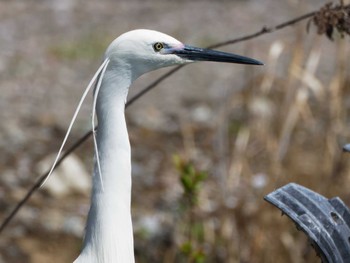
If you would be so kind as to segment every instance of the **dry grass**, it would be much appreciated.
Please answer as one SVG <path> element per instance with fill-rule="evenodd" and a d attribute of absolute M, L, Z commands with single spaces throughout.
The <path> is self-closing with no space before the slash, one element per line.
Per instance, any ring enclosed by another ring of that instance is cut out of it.
<path fill-rule="evenodd" d="M 199 224 L 204 228 L 197 239 L 191 241 L 195 248 L 204 254 L 207 262 L 320 262 L 303 233 L 296 230 L 292 222 L 286 217 L 281 217 L 280 212 L 263 201 L 264 195 L 289 182 L 296 182 L 312 189 L 328 197 L 339 196 L 348 204 L 350 195 L 348 189 L 349 157 L 342 153 L 341 146 L 349 137 L 347 126 L 349 106 L 349 66 L 348 62 L 349 50 L 346 40 L 339 40 L 333 45 L 336 52 L 334 69 L 331 76 L 320 79 L 319 69 L 321 61 L 325 62 L 319 36 L 313 39 L 309 50 L 305 51 L 301 38 L 297 37 L 294 44 L 284 44 L 281 40 L 271 44 L 265 75 L 250 80 L 242 91 L 223 97 L 222 105 L 216 129 L 205 131 L 194 124 L 187 124 L 182 134 L 185 146 L 183 156 L 193 161 L 198 167 L 205 168 L 211 175 L 201 187 L 198 206 L 194 210 L 196 224 L 191 223 L 192 228 Z M 184 228 L 189 227 L 190 221 L 185 217 L 176 223 L 181 231 L 173 231 L 175 243 L 169 249 L 179 248 L 186 238 Z M 281 74 L 277 71 L 282 66 L 282 58 L 292 49 L 287 68 Z M 211 158 L 210 163 L 203 163 L 203 156 Z M 208 140 L 220 145 L 208 144 Z M 206 141 L 202 139 L 206 132 Z"/>
<path fill-rule="evenodd" d="M 263 201 L 263 197 L 276 188 L 289 182 L 296 182 L 312 189 L 328 197 L 339 196 L 348 204 L 350 203 L 349 184 L 349 156 L 341 152 L 341 146 L 349 140 L 350 135 L 348 129 L 350 101 L 349 52 L 348 39 L 341 39 L 333 33 L 334 43 L 331 50 L 325 50 L 319 37 L 311 33 L 308 37 L 303 28 L 296 32 L 292 43 L 279 39 L 271 43 L 264 73 L 260 75 L 252 74 L 252 67 L 246 67 L 244 87 L 239 91 L 233 88 L 222 94 L 220 107 L 207 103 L 207 107 L 215 109 L 214 125 L 205 125 L 185 119 L 177 119 L 180 129 L 171 133 L 136 127 L 132 122 L 130 126 L 132 145 L 145 145 L 147 162 L 155 152 L 163 160 L 154 162 L 157 167 L 154 183 L 142 189 L 136 180 L 133 191 L 135 226 L 135 242 L 137 262 L 201 262 L 274 262 L 320 262 L 303 233 L 296 230 L 292 222 L 286 217 L 282 217 L 277 209 Z M 66 262 L 74 259 L 78 253 L 81 240 L 67 233 L 52 233 L 40 225 L 25 227 L 31 230 L 21 234 L 13 231 L 9 240 L 0 244 L 16 244 L 11 248 L 0 248 L 5 260 L 22 258 L 22 262 L 47 262 L 54 255 Z M 199 187 L 197 204 L 189 209 L 182 206 L 181 189 L 178 171 L 172 161 L 173 154 L 179 154 L 183 159 L 193 161 L 195 168 L 208 172 L 208 177 Z M 51 203 L 60 203 L 66 214 L 78 214 L 75 206 L 63 207 L 76 201 L 88 202 L 86 197 L 71 196 L 64 200 L 52 200 L 42 193 L 36 193 L 29 206 L 42 212 L 50 210 Z M 137 219 L 151 212 L 164 220 L 161 236 L 152 236 L 142 228 L 138 228 Z M 73 59 L 82 56 L 86 59 L 95 58 L 94 50 L 101 46 L 93 43 L 87 54 L 74 53 L 74 43 L 65 47 L 51 50 L 51 55 Z M 189 238 L 197 256 L 187 256 L 180 252 Z M 16 201 L 24 195 L 11 190 L 11 201 Z M 330 63 L 333 71 L 324 73 L 322 63 Z M 175 190 L 175 194 L 166 202 L 164 195 Z M 153 204 L 143 209 L 142 198 Z M 92 149 L 85 149 L 85 155 L 90 155 Z M 143 157 L 136 150 L 134 158 Z M 3 202 L 2 207 L 7 208 L 10 204 Z M 328 53 L 335 53 L 331 61 Z M 48 235 L 52 242 L 45 242 Z M 52 133 L 50 139 L 54 137 L 61 138 Z M 61 253 L 69 248 L 69 253 Z M 318 33 L 327 33 L 326 29 Z M 48 147 L 55 148 L 51 143 Z M 189 103 L 188 108 L 194 106 Z"/>

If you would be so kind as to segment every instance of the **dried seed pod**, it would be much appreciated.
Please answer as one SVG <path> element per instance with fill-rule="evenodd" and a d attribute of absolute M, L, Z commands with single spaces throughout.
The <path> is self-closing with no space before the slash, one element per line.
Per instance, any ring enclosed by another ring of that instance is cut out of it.
<path fill-rule="evenodd" d="M 333 3 L 329 3 L 324 6 L 313 16 L 312 20 L 315 25 L 317 29 L 318 34 L 325 34 L 329 39 L 333 40 L 333 34 L 335 28 L 343 38 L 345 34 L 350 35 L 350 5 L 342 6 L 344 5 L 339 5 L 333 6 Z"/>

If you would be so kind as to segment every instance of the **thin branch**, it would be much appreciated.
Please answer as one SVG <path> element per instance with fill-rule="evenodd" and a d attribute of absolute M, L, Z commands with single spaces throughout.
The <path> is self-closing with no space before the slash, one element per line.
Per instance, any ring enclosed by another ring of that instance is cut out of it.
<path fill-rule="evenodd" d="M 309 13 L 308 13 L 285 22 L 271 27 L 266 27 L 264 26 L 261 30 L 249 35 L 248 35 L 238 38 L 231 40 L 226 41 L 211 45 L 207 48 L 216 48 L 225 46 L 252 39 L 268 33 L 271 33 L 289 26 L 291 26 L 301 21 L 311 17 L 315 15 L 318 11 L 314 11 Z"/>
<path fill-rule="evenodd" d="M 34 192 L 38 189 L 39 189 L 43 182 L 45 181 L 49 174 L 48 170 L 46 173 L 39 177 L 39 178 L 23 198 L 15 207 L 7 217 L 5 218 L 0 227 L 0 233 L 4 230 L 9 223 L 17 213 L 22 206 L 26 203 Z M 71 147 L 68 148 L 66 152 L 65 151 L 58 160 L 56 164 L 56 168 L 61 164 L 63 160 L 80 146 L 91 136 L 92 132 L 92 130 L 88 132 L 74 143 Z"/>
<path fill-rule="evenodd" d="M 130 106 L 132 104 L 141 97 L 149 91 L 154 88 L 164 80 L 166 79 L 186 65 L 179 65 L 181 66 L 177 66 L 170 70 L 166 73 L 164 74 L 152 83 L 151 84 L 147 86 L 134 96 L 130 99 L 128 101 L 126 104 L 126 107 Z"/>
<path fill-rule="evenodd" d="M 247 35 L 242 37 L 217 43 L 207 47 L 210 48 L 216 48 L 225 46 L 249 40 L 260 36 L 269 33 L 271 33 L 284 28 L 288 26 L 291 26 L 301 21 L 311 17 L 315 15 L 317 11 L 313 11 L 293 19 L 271 27 L 264 27 L 260 30 L 252 34 Z M 0 234 L 14 217 L 23 205 L 27 202 L 34 192 L 38 189 L 48 176 L 49 172 L 47 172 L 42 175 L 39 178 L 19 203 L 18 203 L 4 220 L 0 226 Z M 174 68 L 169 71 L 160 77 L 152 83 L 144 88 L 127 102 L 126 107 L 130 106 L 133 103 L 146 93 L 157 86 L 161 82 L 169 77 L 179 70 L 185 66 L 183 65 Z M 79 139 L 70 147 L 66 151 L 57 162 L 56 168 L 60 165 L 65 158 L 73 152 L 92 135 L 92 129 Z"/>

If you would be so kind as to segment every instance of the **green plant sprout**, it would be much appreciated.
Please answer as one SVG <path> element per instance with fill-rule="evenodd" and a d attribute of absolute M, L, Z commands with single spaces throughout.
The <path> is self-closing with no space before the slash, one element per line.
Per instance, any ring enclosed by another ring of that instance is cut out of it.
<path fill-rule="evenodd" d="M 180 246 L 180 252 L 186 262 L 199 263 L 205 262 L 206 256 L 204 250 L 202 249 L 204 241 L 204 234 L 203 223 L 198 217 L 197 213 L 198 207 L 198 198 L 201 188 L 201 183 L 204 182 L 207 177 L 207 172 L 197 170 L 192 163 L 183 159 L 179 156 L 175 154 L 173 161 L 180 177 L 180 182 L 183 189 L 183 193 L 181 201 L 184 216 L 183 218 L 183 222 L 186 234 L 185 233 L 186 239 Z"/>

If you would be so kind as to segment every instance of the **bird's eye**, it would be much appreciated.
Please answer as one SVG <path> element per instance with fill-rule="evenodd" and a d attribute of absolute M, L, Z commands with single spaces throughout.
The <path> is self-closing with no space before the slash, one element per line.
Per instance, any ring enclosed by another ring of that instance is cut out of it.
<path fill-rule="evenodd" d="M 164 48 L 164 47 L 163 43 L 159 42 L 158 42 L 153 45 L 153 49 L 157 52 L 158 52 Z"/>

